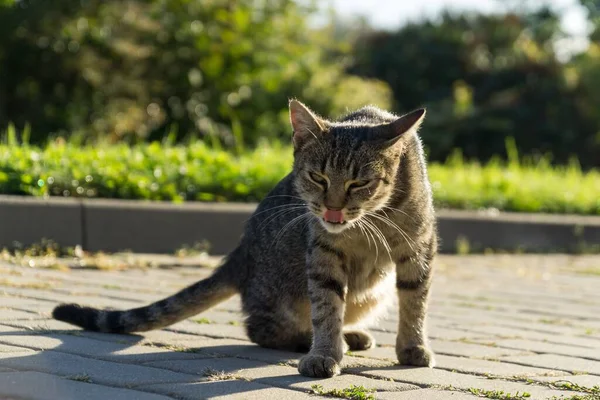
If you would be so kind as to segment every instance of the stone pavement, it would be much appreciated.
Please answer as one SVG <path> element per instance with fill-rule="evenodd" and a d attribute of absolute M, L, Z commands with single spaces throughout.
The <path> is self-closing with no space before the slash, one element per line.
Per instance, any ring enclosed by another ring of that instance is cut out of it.
<path fill-rule="evenodd" d="M 393 312 L 372 329 L 378 341 L 378 346 L 367 351 L 351 353 L 345 357 L 343 374 L 335 378 L 318 380 L 301 377 L 296 370 L 299 354 L 259 348 L 248 341 L 243 328 L 238 297 L 232 299 L 207 312 L 163 330 L 137 335 L 113 335 L 81 331 L 49 318 L 50 310 L 59 302 L 78 302 L 90 305 L 119 308 L 133 307 L 158 299 L 210 274 L 211 268 L 194 266 L 198 258 L 135 256 L 131 255 L 101 268 L 67 268 L 59 263 L 48 268 L 34 268 L 0 261 L 0 399 L 68 400 L 73 399 L 130 400 L 226 398 L 231 399 L 285 399 L 320 398 L 331 395 L 360 399 L 417 399 L 421 400 L 490 398 L 499 399 L 600 399 L 600 362 L 600 256 L 533 255 L 441 256 L 437 259 L 429 322 L 430 343 L 437 354 L 437 366 L 433 369 L 399 367 L 393 363 L 397 313 Z M 126 268 L 132 262 L 137 268 Z"/>

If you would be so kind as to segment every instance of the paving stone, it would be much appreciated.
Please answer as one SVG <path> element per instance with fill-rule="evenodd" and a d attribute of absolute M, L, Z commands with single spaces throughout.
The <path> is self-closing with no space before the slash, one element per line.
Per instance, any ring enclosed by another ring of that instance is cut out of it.
<path fill-rule="evenodd" d="M 576 336 L 548 334 L 532 331 L 528 331 L 512 328 L 497 326 L 483 326 L 471 326 L 468 328 L 464 328 L 465 332 L 470 332 L 474 335 L 478 333 L 481 334 L 496 335 L 495 339 L 491 339 L 491 341 L 502 339 L 527 339 L 560 344 L 596 349 L 600 349 L 600 341 L 596 339 Z M 473 342 L 482 339 L 472 338 Z M 490 341 L 490 339 L 486 339 L 482 341 Z"/>
<path fill-rule="evenodd" d="M 136 307 L 141 304 L 138 303 L 149 304 L 157 301 L 167 296 L 162 294 L 139 292 L 134 292 L 127 290 L 117 290 L 110 288 L 93 288 L 77 285 L 79 286 L 73 286 L 57 288 L 52 288 L 52 293 L 63 294 L 71 296 L 84 296 L 88 297 L 95 296 L 103 301 L 116 301 L 120 304 L 114 307 L 111 303 L 109 306 L 114 308 L 121 309 L 132 307 Z M 87 300 L 88 304 L 96 306 L 96 301 Z M 128 306 L 125 306 L 124 302 L 127 302 Z"/>
<path fill-rule="evenodd" d="M 204 336 L 171 331 L 164 328 L 163 330 L 144 332 L 137 334 L 142 338 L 144 342 L 151 343 L 180 344 L 192 348 L 200 349 L 213 343 L 216 339 Z M 248 344 L 247 340 L 242 343 Z"/>
<path fill-rule="evenodd" d="M 0 353 L 5 353 L 26 352 L 32 352 L 32 350 L 31 349 L 23 348 L 24 347 L 11 346 L 0 343 Z M 0 341 L 4 337 L 0 335 Z"/>
<path fill-rule="evenodd" d="M 557 367 L 551 368 L 539 368 L 487 360 L 472 359 L 468 358 L 439 355 L 436 358 L 436 366 L 443 369 L 468 373 L 486 375 L 503 376 L 501 377 L 524 376 L 555 375 L 571 375 L 563 370 L 561 370 Z M 538 364 L 544 366 L 547 364 Z"/>
<path fill-rule="evenodd" d="M 204 340 L 189 340 L 178 342 L 185 346 L 189 346 L 202 352 L 206 352 L 210 354 L 218 354 L 224 356 L 245 359 L 261 361 L 274 364 L 283 363 L 296 363 L 303 354 L 271 349 L 266 349 L 250 342 L 234 339 L 208 339 L 204 338 Z"/>
<path fill-rule="evenodd" d="M 71 331 L 75 334 L 82 331 L 81 329 L 61 321 L 59 321 L 52 319 L 42 319 L 38 320 L 20 320 L 2 321 L 2 325 L 9 326 L 15 329 L 32 333 L 42 333 L 54 331 Z"/>
<path fill-rule="evenodd" d="M 471 343 L 443 341 L 437 340 L 431 340 L 431 346 L 434 351 L 439 354 L 479 358 L 497 358 L 503 356 L 523 354 L 524 350 L 516 350 L 503 348 L 496 346 L 483 345 Z"/>
<path fill-rule="evenodd" d="M 170 397 L 128 389 L 107 387 L 99 385 L 61 378 L 56 376 L 37 372 L 13 372 L 9 373 L 0 373 L 0 396 L 8 396 L 31 400 L 84 400 L 167 400 L 171 399 Z"/>
<path fill-rule="evenodd" d="M 565 394 L 557 390 L 552 390 L 544 387 L 497 379 L 489 379 L 482 377 L 473 375 L 447 371 L 433 368 L 389 367 L 385 368 L 370 369 L 368 368 L 360 368 L 350 371 L 368 376 L 386 379 L 390 379 L 419 386 L 446 388 L 450 386 L 457 389 L 464 390 L 475 388 L 486 390 L 499 390 L 511 393 L 520 392 L 529 392 L 536 400 L 537 398 L 544 399 L 556 395 Z"/>
<path fill-rule="evenodd" d="M 124 364 L 86 358 L 74 355 L 51 351 L 30 353 L 0 353 L 0 366 L 21 370 L 28 370 L 55 374 L 63 376 L 79 376 L 83 374 L 89 376 L 91 382 L 116 386 L 131 387 L 142 384 L 197 381 L 198 377 L 193 375 L 185 374 L 143 366 Z"/>
<path fill-rule="evenodd" d="M 497 346 L 502 347 L 527 350 L 539 353 L 544 353 L 578 357 L 591 359 L 600 361 L 600 351 L 591 351 L 587 348 L 555 344 L 551 344 L 546 342 L 541 342 L 528 340 L 510 339 L 496 341 Z"/>
<path fill-rule="evenodd" d="M 201 375 L 206 377 L 206 372 L 212 370 L 219 371 L 223 371 L 227 373 L 232 373 L 249 378 L 253 376 L 252 371 L 257 368 L 265 367 L 268 364 L 258 361 L 241 359 L 239 358 L 216 358 L 212 359 L 184 360 L 178 360 L 162 361 L 145 363 L 144 365 L 176 371 L 186 371 L 186 373 Z M 243 373 L 239 372 L 244 369 Z"/>
<path fill-rule="evenodd" d="M 22 288 L 43 289 L 47 289 L 59 287 L 62 285 L 62 282 L 52 277 L 47 276 L 41 279 L 39 277 L 31 276 L 25 276 L 22 274 L 12 274 L 9 276 L 7 276 L 0 280 L 0 290 L 3 290 L 5 288 L 17 288 L 24 287 Z"/>
<path fill-rule="evenodd" d="M 4 265 L 0 273 L 23 285 L 40 281 L 55 282 L 52 288 L 40 289 L 5 286 L 0 289 L 0 376 L 14 370 L 31 370 L 69 376 L 86 371 L 93 383 L 66 381 L 89 386 L 125 386 L 164 394 L 168 391 L 181 398 L 203 398 L 211 395 L 232 398 L 313 398 L 311 386 L 317 383 L 327 390 L 344 388 L 354 384 L 376 389 L 375 398 L 434 400 L 441 398 L 472 399 L 468 389 L 501 390 L 508 393 L 529 392 L 533 400 L 574 393 L 544 387 L 549 381 L 565 379 L 589 387 L 599 378 L 596 354 L 600 354 L 600 317 L 597 313 L 599 277 L 574 275 L 573 270 L 600 262 L 600 257 L 484 256 L 457 257 L 439 256 L 428 322 L 431 345 L 437 353 L 438 368 L 432 369 L 407 368 L 396 365 L 395 346 L 398 313 L 393 310 L 371 330 L 382 347 L 344 356 L 342 375 L 327 380 L 315 380 L 300 376 L 296 367 L 301 354 L 262 348 L 250 343 L 240 322 L 242 318 L 239 295 L 201 314 L 162 330 L 132 335 L 116 335 L 84 331 L 48 318 L 56 302 L 78 302 L 99 307 L 128 308 L 156 300 L 210 274 L 212 270 L 188 268 L 160 269 L 150 268 L 121 271 L 74 270 L 65 272 Z M 207 366 L 231 372 L 249 381 L 208 382 L 202 373 Z M 538 385 L 512 381 L 514 375 L 536 381 Z M 588 375 L 573 375 L 553 368 L 571 371 L 587 371 Z M 196 323 L 195 320 L 208 319 L 211 323 Z M 115 395 L 105 395 L 103 399 L 120 398 Z M 451 385 L 462 391 L 446 390 Z M 41 354 L 31 349 L 46 349 Z M 36 397 L 11 395 L 27 399 Z M 560 374 L 556 378 L 545 374 Z"/>
<path fill-rule="evenodd" d="M 28 299 L 28 298 L 13 296 L 9 296 L 0 289 L 0 307 L 6 308 L 25 309 L 30 309 L 36 313 L 39 309 L 45 309 L 52 306 L 53 303 L 49 301 L 43 300 Z"/>
<path fill-rule="evenodd" d="M 168 330 L 201 335 L 219 338 L 232 338 L 234 339 L 249 340 L 244 327 L 240 325 L 203 324 L 200 324 L 188 321 L 184 321 L 168 327 Z M 236 319 L 232 317 L 232 321 Z"/>
<path fill-rule="evenodd" d="M 556 383 L 565 382 L 569 382 L 580 385 L 585 387 L 589 387 L 600 386 L 600 378 L 596 375 L 574 375 L 566 377 L 532 377 L 533 380 L 541 382 L 558 382 Z"/>
<path fill-rule="evenodd" d="M 379 367 L 394 366 L 399 362 L 397 360 L 387 359 L 376 359 L 365 357 L 360 357 L 345 355 L 341 362 L 341 366 L 342 370 L 343 370 L 361 367 L 370 367 L 375 368 Z"/>
<path fill-rule="evenodd" d="M 502 360 L 511 361 L 519 364 L 544 367 L 560 369 L 573 372 L 585 372 L 596 375 L 600 375 L 600 362 L 578 358 L 549 354 L 539 354 L 541 355 L 503 357 Z"/>
<path fill-rule="evenodd" d="M 318 384 L 322 386 L 325 391 L 336 389 L 348 388 L 354 385 L 361 386 L 371 390 L 395 392 L 419 389 L 416 385 L 392 381 L 376 380 L 366 377 L 343 373 L 333 378 L 316 380 L 313 378 L 308 378 L 299 374 L 296 368 L 276 366 L 266 367 L 262 372 L 266 375 L 264 378 L 255 378 L 259 382 L 283 388 L 289 388 L 310 391 L 313 385 Z"/>
<path fill-rule="evenodd" d="M 197 400 L 201 398 L 236 400 L 292 399 L 314 399 L 323 397 L 290 390 L 286 390 L 256 383 L 239 380 L 231 380 L 229 381 L 201 382 L 184 384 L 170 384 L 145 386 L 144 389 L 163 394 L 174 396 L 180 399 L 189 400 Z"/>
<path fill-rule="evenodd" d="M 402 392 L 380 392 L 374 393 L 374 398 L 382 400 L 474 400 L 480 398 L 471 394 L 455 391 L 446 391 L 430 389 L 422 389 L 420 390 L 414 390 Z"/>
<path fill-rule="evenodd" d="M 299 373 L 296 367 L 284 365 L 273 365 L 258 361 L 253 361 L 236 358 L 220 358 L 216 359 L 189 360 L 154 362 L 144 364 L 150 366 L 206 376 L 207 371 L 220 371 L 253 381 L 279 387 L 310 391 L 312 386 L 316 383 L 315 379 L 303 377 Z M 370 389 L 378 389 L 390 391 L 411 390 L 419 387 L 395 382 L 374 380 L 364 377 L 345 374 L 333 378 L 318 381 L 325 390 L 348 387 L 352 385 L 361 385 Z"/>
<path fill-rule="evenodd" d="M 120 299 L 112 299 L 107 297 L 76 295 L 65 293 L 54 292 L 47 290 L 38 289 L 10 288 L 5 287 L 1 290 L 6 294 L 16 296 L 29 300 L 42 301 L 47 302 L 47 307 L 51 309 L 58 303 L 77 303 L 85 305 L 90 305 L 96 307 L 112 307 L 116 309 L 137 307 L 144 302 L 138 301 L 128 301 Z"/>
<path fill-rule="evenodd" d="M 471 326 L 476 325 L 496 326 L 543 333 L 556 334 L 579 335 L 591 328 L 596 327 L 596 323 L 589 321 L 579 324 L 576 319 L 567 321 L 559 319 L 551 319 L 540 316 L 537 322 L 532 320 L 531 316 L 518 312 L 495 311 L 485 310 L 485 312 L 478 313 L 474 315 L 451 315 L 436 313 L 430 315 L 430 319 L 441 319 L 448 327 L 463 325 Z"/>
<path fill-rule="evenodd" d="M 489 340 L 493 335 L 470 332 L 464 330 L 452 329 L 440 327 L 432 327 L 428 329 L 428 336 L 431 338 L 436 338 L 446 340 L 455 340 L 468 339 L 473 340 L 477 339 L 484 340 Z M 385 345 L 394 346 L 396 341 L 396 328 L 391 331 L 382 331 L 378 329 L 373 329 L 370 331 L 375 338 L 378 344 Z"/>
<path fill-rule="evenodd" d="M 436 354 L 452 355 L 457 356 L 481 358 L 494 358 L 511 355 L 519 355 L 526 352 L 522 350 L 517 350 L 498 347 L 452 341 L 432 340 L 430 342 L 431 347 Z M 365 351 L 358 351 L 353 353 L 362 356 L 380 358 L 396 359 L 395 348 L 390 346 L 382 347 L 379 346 Z"/>
<path fill-rule="evenodd" d="M 0 312 L 0 321 L 21 320 L 32 320 L 41 319 L 46 318 L 38 313 L 33 313 L 19 310 L 9 309 L 2 309 Z"/>
<path fill-rule="evenodd" d="M 72 354 L 79 355 L 112 361 L 132 363 L 161 360 L 180 359 L 190 359 L 201 358 L 203 355 L 167 349 L 166 348 L 125 344 L 103 341 L 73 335 L 51 334 L 44 334 L 42 335 L 0 335 L 0 343 L 8 344 L 16 346 L 22 346 L 21 349 L 26 348 L 40 350 L 52 350 Z M 211 357 L 208 353 L 203 357 Z"/>
<path fill-rule="evenodd" d="M 156 280 L 149 284 L 149 282 L 140 282 L 121 276 L 106 276 L 102 274 L 94 273 L 93 279 L 81 272 L 76 272 L 68 274 L 57 272 L 49 275 L 63 283 L 63 287 L 110 289 L 106 292 L 114 290 L 118 291 L 125 291 L 139 293 L 153 294 L 156 296 L 172 294 L 181 284 L 175 286 L 170 282 L 166 282 L 163 280 Z"/>

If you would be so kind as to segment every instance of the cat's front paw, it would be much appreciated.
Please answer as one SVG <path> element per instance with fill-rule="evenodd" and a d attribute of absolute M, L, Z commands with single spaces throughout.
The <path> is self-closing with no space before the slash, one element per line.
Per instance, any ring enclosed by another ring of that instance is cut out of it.
<path fill-rule="evenodd" d="M 430 349 L 425 346 L 415 346 L 401 349 L 397 349 L 397 354 L 399 363 L 403 365 L 408 365 L 413 366 L 434 368 L 435 364 L 434 353 Z"/>
<path fill-rule="evenodd" d="M 340 368 L 338 362 L 333 358 L 328 356 L 308 354 L 301 359 L 299 365 L 298 370 L 303 376 L 319 378 L 326 378 L 335 376 L 340 374 Z"/>

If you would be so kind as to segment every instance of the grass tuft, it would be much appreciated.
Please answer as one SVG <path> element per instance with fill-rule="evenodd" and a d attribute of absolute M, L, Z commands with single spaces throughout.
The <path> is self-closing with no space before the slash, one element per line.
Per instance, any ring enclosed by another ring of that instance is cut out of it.
<path fill-rule="evenodd" d="M 249 379 L 237 374 L 232 373 L 228 373 L 221 371 L 215 370 L 211 368 L 206 368 L 203 372 L 203 376 L 208 378 L 209 381 L 217 381 L 240 380 L 244 380 L 248 381 Z"/>
<path fill-rule="evenodd" d="M 92 381 L 89 375 L 85 374 L 81 374 L 72 376 L 65 377 L 70 380 L 82 382 L 91 383 Z"/>
<path fill-rule="evenodd" d="M 502 391 L 478 389 L 479 388 L 469 388 L 469 392 L 477 396 L 486 398 L 490 399 L 509 400 L 518 400 L 527 399 L 531 398 L 531 394 L 527 392 L 517 392 L 513 394 Z"/>
<path fill-rule="evenodd" d="M 600 398 L 600 386 L 596 385 L 597 386 L 590 387 L 582 386 L 576 383 L 571 382 L 567 380 L 561 380 L 559 381 L 552 382 L 551 387 L 562 390 L 575 391 L 597 396 Z"/>
<path fill-rule="evenodd" d="M 353 385 L 347 388 L 341 389 L 337 389 L 325 390 L 322 385 L 315 384 L 311 386 L 313 394 L 321 395 L 326 396 L 354 400 L 374 400 L 375 398 L 372 394 L 374 390 L 365 388 L 364 386 L 357 386 Z"/>

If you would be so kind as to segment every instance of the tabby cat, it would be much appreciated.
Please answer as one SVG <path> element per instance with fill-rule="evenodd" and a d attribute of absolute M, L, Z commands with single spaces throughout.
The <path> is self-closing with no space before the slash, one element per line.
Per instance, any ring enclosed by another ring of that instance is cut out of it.
<path fill-rule="evenodd" d="M 300 374 L 312 377 L 330 377 L 340 373 L 340 363 L 346 349 L 363 350 L 374 346 L 375 341 L 368 332 L 359 328 L 372 321 L 392 302 L 395 291 L 399 300 L 399 323 L 396 344 L 396 353 L 400 364 L 432 367 L 435 359 L 427 344 L 425 325 L 426 311 L 437 238 L 432 196 L 421 144 L 416 132 L 425 115 L 425 109 L 420 109 L 399 117 L 371 106 L 362 108 L 336 121 L 323 120 L 297 100 L 289 103 L 294 147 L 294 168 L 266 197 L 246 225 L 244 234 L 238 246 L 212 275 L 167 298 L 145 307 L 122 311 L 101 310 L 72 304 L 60 305 L 53 312 L 54 318 L 94 331 L 121 333 L 138 332 L 161 328 L 192 316 L 239 293 L 242 301 L 247 333 L 252 341 L 263 347 L 308 352 L 299 363 Z"/>

